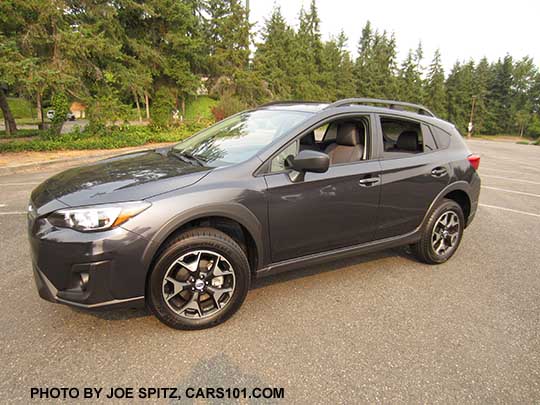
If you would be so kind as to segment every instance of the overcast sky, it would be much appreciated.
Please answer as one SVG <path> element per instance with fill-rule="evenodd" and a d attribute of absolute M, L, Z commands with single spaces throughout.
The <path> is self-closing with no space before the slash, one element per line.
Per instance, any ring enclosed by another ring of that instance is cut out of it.
<path fill-rule="evenodd" d="M 348 47 L 355 56 L 362 28 L 369 19 L 374 28 L 396 33 L 400 61 L 404 58 L 409 48 L 415 48 L 421 39 L 424 49 L 424 65 L 428 65 L 436 48 L 440 47 L 446 74 L 456 60 L 467 60 L 471 58 L 477 61 L 485 55 L 491 62 L 508 53 L 517 58 L 527 55 L 533 57 L 536 63 L 540 64 L 540 0 L 513 0 L 509 1 L 463 0 L 430 1 L 426 0 L 369 0 L 317 0 L 323 39 L 327 39 L 332 35 L 336 36 L 342 28 L 349 39 Z M 275 4 L 280 6 L 283 14 L 289 23 L 297 29 L 299 12 L 302 5 L 308 10 L 311 0 L 250 0 L 250 18 L 258 30 L 270 15 Z"/>

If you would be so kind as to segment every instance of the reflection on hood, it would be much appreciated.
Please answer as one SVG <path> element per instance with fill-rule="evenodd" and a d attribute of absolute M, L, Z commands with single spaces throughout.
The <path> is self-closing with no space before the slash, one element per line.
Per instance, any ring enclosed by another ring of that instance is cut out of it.
<path fill-rule="evenodd" d="M 52 177 L 36 188 L 32 194 L 32 199 L 35 204 L 41 205 L 55 198 L 70 206 L 85 205 L 141 199 L 189 185 L 199 180 L 207 174 L 209 168 L 182 161 L 170 153 L 170 147 L 118 156 L 80 167 L 67 170 Z"/>

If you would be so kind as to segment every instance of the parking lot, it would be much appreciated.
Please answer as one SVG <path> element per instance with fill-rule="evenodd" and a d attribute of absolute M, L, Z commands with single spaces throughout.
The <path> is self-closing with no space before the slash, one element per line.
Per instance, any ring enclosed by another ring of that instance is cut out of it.
<path fill-rule="evenodd" d="M 459 252 L 448 262 L 439 266 L 423 265 L 410 256 L 404 247 L 319 266 L 256 281 L 240 311 L 227 323 L 209 330 L 190 332 L 175 331 L 161 324 L 145 310 L 125 310 L 114 312 L 88 312 L 46 302 L 39 298 L 33 281 L 26 232 L 25 213 L 30 190 L 54 172 L 39 171 L 0 177 L 0 334 L 2 345 L 0 357 L 0 403 L 29 401 L 31 387 L 247 387 L 284 387 L 286 403 L 436 403 L 539 403 L 540 399 L 540 147 L 501 142 L 470 141 L 469 149 L 481 155 L 480 173 L 483 180 L 479 211 L 473 223 L 466 231 Z"/>

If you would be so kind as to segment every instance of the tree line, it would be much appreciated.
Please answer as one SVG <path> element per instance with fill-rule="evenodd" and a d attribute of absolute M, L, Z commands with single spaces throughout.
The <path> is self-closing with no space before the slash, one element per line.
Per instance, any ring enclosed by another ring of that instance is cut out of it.
<path fill-rule="evenodd" d="M 93 0 L 5 0 L 0 3 L 0 105 L 8 132 L 16 131 L 16 124 L 9 109 L 6 97 L 10 92 L 34 101 L 41 119 L 44 103 L 65 108 L 67 100 L 78 100 L 87 105 L 90 122 L 98 126 L 124 118 L 129 110 L 135 107 L 139 117 L 167 123 L 172 109 L 184 110 L 185 104 L 205 86 L 212 96 L 220 100 L 213 113 L 219 118 L 244 108 L 272 100 L 287 99 L 331 101 L 348 97 L 369 97 L 395 99 L 423 104 L 441 117 L 453 121 L 462 132 L 466 131 L 474 102 L 474 133 L 540 135 L 540 71 L 531 58 L 514 59 L 509 54 L 496 61 L 458 61 L 445 75 L 439 50 L 427 61 L 421 44 L 398 61 L 396 34 L 378 30 L 366 23 L 359 39 L 356 59 L 348 51 L 346 35 L 342 32 L 326 41 L 321 38 L 320 17 L 314 0 L 307 9 L 301 9 L 297 27 L 290 26 L 277 6 L 258 33 L 249 21 L 248 12 L 241 0 L 117 0 L 113 2 Z"/>

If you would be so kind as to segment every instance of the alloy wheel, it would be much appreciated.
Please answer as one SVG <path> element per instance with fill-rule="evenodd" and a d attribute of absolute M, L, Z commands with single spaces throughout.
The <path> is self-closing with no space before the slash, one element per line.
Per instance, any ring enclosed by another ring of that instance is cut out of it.
<path fill-rule="evenodd" d="M 460 224 L 458 215 L 453 211 L 445 211 L 437 220 L 433 228 L 431 242 L 433 250 L 437 255 L 442 256 L 450 252 L 455 249 L 459 240 L 460 232 Z"/>
<path fill-rule="evenodd" d="M 233 268 L 227 259 L 219 253 L 208 250 L 193 250 L 181 256 L 170 265 L 163 279 L 162 288 L 163 298 L 168 307 L 178 315 L 188 319 L 203 319 L 215 314 L 223 309 L 231 299 L 235 288 L 235 276 Z"/>

